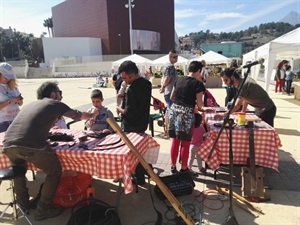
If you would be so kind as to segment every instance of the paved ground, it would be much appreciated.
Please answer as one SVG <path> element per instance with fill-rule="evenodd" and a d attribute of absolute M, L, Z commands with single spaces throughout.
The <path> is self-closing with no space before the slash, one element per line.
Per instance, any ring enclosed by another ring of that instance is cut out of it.
<path fill-rule="evenodd" d="M 251 225 L 255 224 L 264 225 L 280 225 L 284 224 L 293 225 L 300 225 L 300 196 L 299 192 L 300 188 L 300 166 L 299 168 L 300 156 L 299 150 L 300 144 L 300 101 L 294 100 L 292 96 L 274 94 L 274 87 L 271 85 L 269 93 L 277 106 L 277 115 L 275 121 L 275 127 L 280 137 L 283 146 L 278 150 L 279 158 L 279 171 L 275 171 L 270 169 L 264 169 L 265 172 L 264 183 L 267 188 L 266 193 L 271 197 L 271 201 L 254 204 L 262 209 L 265 214 L 256 218 L 234 205 L 234 213 L 240 225 Z M 217 176 L 217 180 L 213 180 L 213 171 L 208 170 L 206 176 L 202 175 L 195 179 L 196 186 L 192 195 L 184 196 L 178 198 L 184 207 L 196 221 L 202 221 L 202 224 L 222 224 L 226 219 L 229 214 L 229 200 L 218 200 L 213 192 L 217 183 L 228 183 L 229 177 L 227 169 L 221 171 Z M 163 224 L 184 224 L 175 215 L 174 211 L 164 203 L 157 199 L 153 191 L 155 184 L 151 182 L 151 184 L 138 187 L 138 193 L 122 194 L 120 199 L 119 214 L 123 225 L 131 225 L 154 224 L 157 216 L 153 208 L 150 194 L 153 194 L 154 203 L 156 208 L 163 213 Z M 59 79 L 60 88 L 63 90 L 64 102 L 75 108 L 86 110 L 90 105 L 90 101 L 89 97 L 94 79 L 76 78 L 71 79 Z M 161 137 L 162 132 L 162 128 L 155 124 L 155 139 L 161 145 L 159 158 L 157 164 L 154 165 L 156 173 L 163 175 L 169 175 L 169 153 L 170 141 Z M 96 192 L 96 197 L 112 205 L 116 205 L 116 193 L 118 189 L 118 184 L 114 183 L 110 180 L 94 179 L 93 182 Z M 35 90 L 45 79 L 35 79 L 33 80 L 19 80 L 20 89 L 24 97 L 24 104 L 35 100 L 36 96 Z M 35 225 L 51 225 L 55 224 L 60 225 L 66 225 L 70 215 L 70 208 L 58 217 L 40 222 L 36 222 L 32 219 Z M 39 172 L 36 180 L 32 180 L 31 172 L 28 172 L 28 185 L 30 189 L 30 195 L 35 196 L 40 183 L 43 182 L 44 174 Z M 102 88 L 105 99 L 104 104 L 115 113 L 115 101 L 114 97 L 115 91 L 111 88 Z M 223 104 L 225 96 L 225 89 L 210 89 L 219 104 Z M 4 181 L 1 186 L 0 201 L 5 202 L 9 199 L 6 190 L 7 185 Z M 8 219 L 0 219 L 0 224 L 27 224 L 23 217 L 18 221 L 12 221 Z M 241 181 L 239 168 L 235 168 L 234 175 L 234 183 L 239 185 Z M 203 192 L 212 192 L 211 199 L 200 199 Z M 72 125 L 71 129 L 82 129 L 84 124 L 80 122 Z M 164 98 L 158 93 L 158 89 L 154 88 L 153 95 L 162 99 Z M 241 189 L 238 185 L 233 188 L 237 193 L 241 194 Z M 32 218 L 32 212 L 29 217 Z"/>

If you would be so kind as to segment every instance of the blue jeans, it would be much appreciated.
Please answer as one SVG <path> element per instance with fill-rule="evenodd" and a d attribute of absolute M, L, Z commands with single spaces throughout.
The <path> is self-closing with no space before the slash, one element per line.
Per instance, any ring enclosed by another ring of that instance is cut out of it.
<path fill-rule="evenodd" d="M 168 112 L 173 103 L 173 102 L 170 98 L 171 94 L 167 94 L 169 95 L 164 95 L 164 97 L 167 107 L 167 112 Z"/>
<path fill-rule="evenodd" d="M 4 132 L 8 129 L 9 125 L 13 122 L 10 121 L 6 121 L 4 122 L 0 122 L 0 132 Z"/>

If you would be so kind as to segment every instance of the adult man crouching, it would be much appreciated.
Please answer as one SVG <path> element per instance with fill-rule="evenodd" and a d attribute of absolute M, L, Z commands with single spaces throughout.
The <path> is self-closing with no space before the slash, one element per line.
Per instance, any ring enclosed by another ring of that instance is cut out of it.
<path fill-rule="evenodd" d="M 57 208 L 53 207 L 52 202 L 61 177 L 62 169 L 60 162 L 57 156 L 50 146 L 47 140 L 49 132 L 54 123 L 62 116 L 66 116 L 75 120 L 88 119 L 98 114 L 98 110 L 92 114 L 72 109 L 68 106 L 60 101 L 62 97 L 62 92 L 58 87 L 56 82 L 45 82 L 38 88 L 38 93 L 49 93 L 50 98 L 45 98 L 31 103 L 22 108 L 20 112 L 14 120 L 7 131 L 3 143 L 3 152 L 11 160 L 13 165 L 20 165 L 27 168 L 27 162 L 31 163 L 44 172 L 46 176 L 43 188 L 41 192 L 41 197 L 37 205 L 37 209 L 34 216 L 35 220 L 41 220 L 58 216 L 63 212 L 63 208 Z M 26 179 L 24 175 L 23 177 L 14 179 L 16 197 L 19 205 L 25 210 L 30 210 L 28 189 L 26 186 Z"/>

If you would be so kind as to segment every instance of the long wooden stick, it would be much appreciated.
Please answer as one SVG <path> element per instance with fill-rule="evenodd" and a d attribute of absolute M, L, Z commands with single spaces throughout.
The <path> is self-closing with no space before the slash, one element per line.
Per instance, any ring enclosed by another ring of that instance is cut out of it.
<path fill-rule="evenodd" d="M 120 137 L 130 149 L 137 158 L 141 164 L 165 196 L 167 199 L 171 204 L 178 214 L 184 221 L 187 225 L 195 225 L 195 223 L 188 213 L 182 212 L 182 209 L 179 202 L 171 192 L 160 179 L 153 171 L 151 167 L 149 165 L 141 155 L 132 143 L 123 132 L 117 123 L 113 120 L 109 118 L 107 120 L 108 123 L 113 129 Z"/>
<path fill-rule="evenodd" d="M 258 213 L 256 211 L 256 213 L 251 210 L 251 209 L 247 207 L 246 203 L 243 202 L 238 199 L 237 200 L 234 196 L 233 201 L 234 203 L 242 209 L 247 212 L 251 215 L 255 217 L 255 218 L 259 217 Z"/>
<path fill-rule="evenodd" d="M 264 214 L 262 210 L 258 207 L 257 207 L 250 202 L 248 200 L 234 192 L 233 193 L 233 197 L 245 203 L 249 206 L 255 211 L 261 214 Z M 217 186 L 217 191 L 223 194 L 229 195 L 229 190 L 226 188 L 221 187 Z"/>

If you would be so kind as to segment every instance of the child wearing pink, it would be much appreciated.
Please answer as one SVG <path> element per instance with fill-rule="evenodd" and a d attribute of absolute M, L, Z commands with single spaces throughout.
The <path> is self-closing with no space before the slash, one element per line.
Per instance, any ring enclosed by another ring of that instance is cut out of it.
<path fill-rule="evenodd" d="M 192 172 L 192 168 L 195 157 L 196 156 L 198 168 L 201 173 L 205 170 L 202 166 L 202 161 L 200 157 L 197 153 L 197 151 L 201 145 L 203 141 L 203 136 L 206 132 L 204 127 L 202 124 L 198 127 L 194 126 L 192 132 L 192 137 L 190 145 L 190 155 L 188 165 L 189 168 Z"/>

